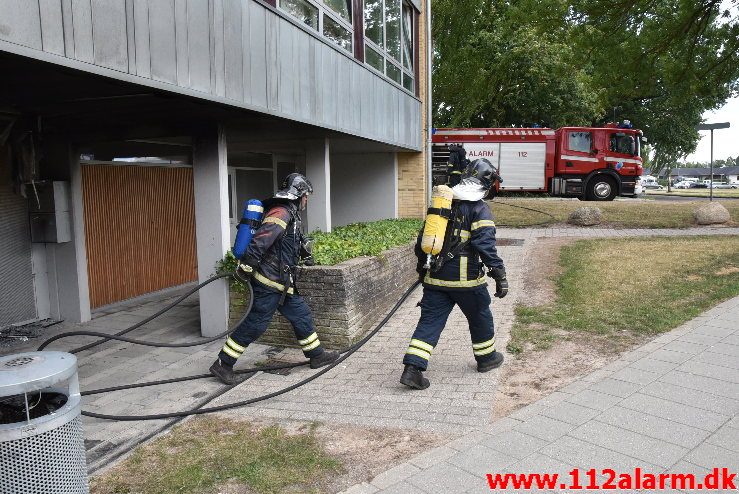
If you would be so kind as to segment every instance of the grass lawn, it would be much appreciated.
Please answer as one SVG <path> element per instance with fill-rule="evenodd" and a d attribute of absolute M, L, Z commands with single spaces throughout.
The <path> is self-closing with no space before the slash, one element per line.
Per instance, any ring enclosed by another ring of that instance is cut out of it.
<path fill-rule="evenodd" d="M 670 330 L 724 300 L 739 294 L 739 237 L 716 237 L 642 238 L 610 240 L 582 240 L 563 247 L 560 254 L 561 273 L 556 278 L 556 299 L 552 304 L 536 307 L 518 306 L 508 351 L 518 354 L 528 350 L 547 349 L 560 338 L 593 338 L 610 345 L 611 351 L 622 351 L 641 338 Z"/>
<path fill-rule="evenodd" d="M 706 201 L 674 201 L 618 200 L 610 202 L 585 202 L 568 199 L 540 198 L 518 198 L 500 197 L 489 203 L 495 217 L 497 226 L 514 227 L 523 227 L 566 222 L 570 213 L 579 207 L 588 206 L 596 206 L 602 210 L 605 223 L 620 228 L 684 228 L 695 226 L 693 216 L 694 209 Z M 739 222 L 739 201 L 735 200 L 718 201 L 728 209 L 734 222 Z M 521 207 L 539 210 L 549 214 L 528 210 Z"/>
<path fill-rule="evenodd" d="M 302 434 L 290 435 L 277 426 L 255 429 L 250 423 L 231 420 L 224 417 L 196 418 L 175 428 L 168 434 L 138 449 L 121 464 L 93 480 L 91 494 L 136 494 L 208 493 L 221 492 L 217 487 L 226 484 L 244 485 L 247 489 L 231 490 L 227 492 L 254 492 L 262 494 L 275 494 L 287 492 L 319 492 L 322 481 L 332 474 L 342 470 L 341 464 L 323 452 L 312 430 Z"/>

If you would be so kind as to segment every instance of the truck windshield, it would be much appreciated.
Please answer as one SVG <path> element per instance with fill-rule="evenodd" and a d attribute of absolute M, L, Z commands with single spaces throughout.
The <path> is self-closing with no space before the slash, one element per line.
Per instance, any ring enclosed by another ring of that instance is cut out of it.
<path fill-rule="evenodd" d="M 638 156 L 638 149 L 635 138 L 630 135 L 621 133 L 611 134 L 610 145 L 611 151 L 613 152 Z"/>

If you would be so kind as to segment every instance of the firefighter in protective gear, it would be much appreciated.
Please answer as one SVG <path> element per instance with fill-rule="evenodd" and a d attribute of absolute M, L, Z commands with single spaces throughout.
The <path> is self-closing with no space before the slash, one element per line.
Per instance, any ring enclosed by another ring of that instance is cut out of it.
<path fill-rule="evenodd" d="M 469 161 L 466 157 L 466 151 L 462 145 L 452 144 L 448 146 L 449 156 L 447 167 L 448 181 L 449 186 L 453 187 L 460 183 L 462 175 Z"/>
<path fill-rule="evenodd" d="M 401 383 L 415 389 L 426 389 L 430 384 L 423 374 L 453 306 L 458 305 L 468 320 L 472 343 L 472 351 L 477 364 L 477 372 L 487 372 L 502 365 L 503 355 L 495 349 L 494 322 L 490 308 L 491 300 L 484 272 L 496 282 L 495 297 L 504 298 L 509 290 L 504 264 L 496 249 L 496 229 L 490 209 L 483 200 L 499 177 L 491 163 L 485 159 L 479 159 L 468 164 L 458 185 L 453 187 L 454 197 L 443 248 L 434 266 L 429 270 L 422 269 L 426 256 L 420 248 L 421 236 L 416 245 L 416 253 L 419 260 L 418 269 L 424 288 L 421 305 L 421 315 L 403 360 L 405 367 L 400 379 Z"/>
<path fill-rule="evenodd" d="M 309 307 L 296 290 L 297 263 L 301 257 L 310 264 L 312 260 L 307 243 L 302 233 L 300 211 L 306 208 L 309 195 L 313 192 L 311 183 L 301 174 L 294 173 L 287 176 L 274 197 L 264 202 L 264 208 L 267 212 L 261 225 L 254 235 L 239 263 L 239 277 L 251 277 L 254 301 L 251 312 L 227 339 L 216 360 L 210 368 L 211 373 L 229 385 L 237 382 L 233 366 L 249 345 L 260 337 L 266 330 L 277 309 L 291 324 L 304 353 L 310 360 L 310 368 L 317 368 L 328 364 L 339 357 L 339 353 L 324 350 L 316 332 Z"/>

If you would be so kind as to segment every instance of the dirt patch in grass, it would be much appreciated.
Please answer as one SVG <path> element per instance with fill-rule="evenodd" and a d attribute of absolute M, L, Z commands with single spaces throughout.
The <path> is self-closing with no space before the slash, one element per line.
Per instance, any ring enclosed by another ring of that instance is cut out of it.
<path fill-rule="evenodd" d="M 317 436 L 321 441 L 327 454 L 339 459 L 344 466 L 343 473 L 327 483 L 325 492 L 336 493 L 358 483 L 369 481 L 377 475 L 423 452 L 445 444 L 453 437 L 433 433 L 393 429 L 373 428 L 332 424 L 317 427 Z"/>
<path fill-rule="evenodd" d="M 522 282 L 522 290 L 526 295 L 526 304 L 530 306 L 540 306 L 554 302 L 556 295 L 556 278 L 561 273 L 562 269 L 559 263 L 559 255 L 561 247 L 571 244 L 574 240 L 569 238 L 546 238 L 537 240 L 531 248 L 528 256 L 533 262 L 527 263 L 524 269 L 524 276 Z"/>
<path fill-rule="evenodd" d="M 721 269 L 715 272 L 715 275 L 720 276 L 724 276 L 736 273 L 739 273 L 739 267 L 733 266 L 729 266 Z"/>
<path fill-rule="evenodd" d="M 401 430 L 289 421 L 280 422 L 235 420 L 224 415 L 193 418 L 162 436 L 138 448 L 127 459 L 92 480 L 91 494 L 167 494 L 172 493 L 217 494 L 337 493 L 354 484 L 369 480 L 402 460 L 444 443 L 451 438 L 435 434 L 419 434 Z"/>
<path fill-rule="evenodd" d="M 673 328 L 723 300 L 739 294 L 739 237 L 695 237 L 691 238 L 655 238 L 581 241 L 555 240 L 537 241 L 530 256 L 537 261 L 525 273 L 526 305 L 519 306 L 508 349 L 518 356 L 509 360 L 503 369 L 493 412 L 493 418 L 502 417 L 537 400 L 616 359 L 623 353 L 650 340 L 654 335 Z"/>

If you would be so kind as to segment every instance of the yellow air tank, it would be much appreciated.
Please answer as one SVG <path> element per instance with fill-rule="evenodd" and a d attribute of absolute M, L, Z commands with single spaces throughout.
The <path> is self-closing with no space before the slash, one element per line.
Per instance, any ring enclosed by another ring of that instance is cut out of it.
<path fill-rule="evenodd" d="M 434 186 L 432 192 L 431 205 L 426 218 L 421 243 L 421 248 L 423 252 L 427 254 L 427 259 L 425 269 L 430 269 L 432 256 L 438 255 L 441 250 L 443 245 L 450 212 L 453 195 L 452 189 L 445 185 Z"/>

